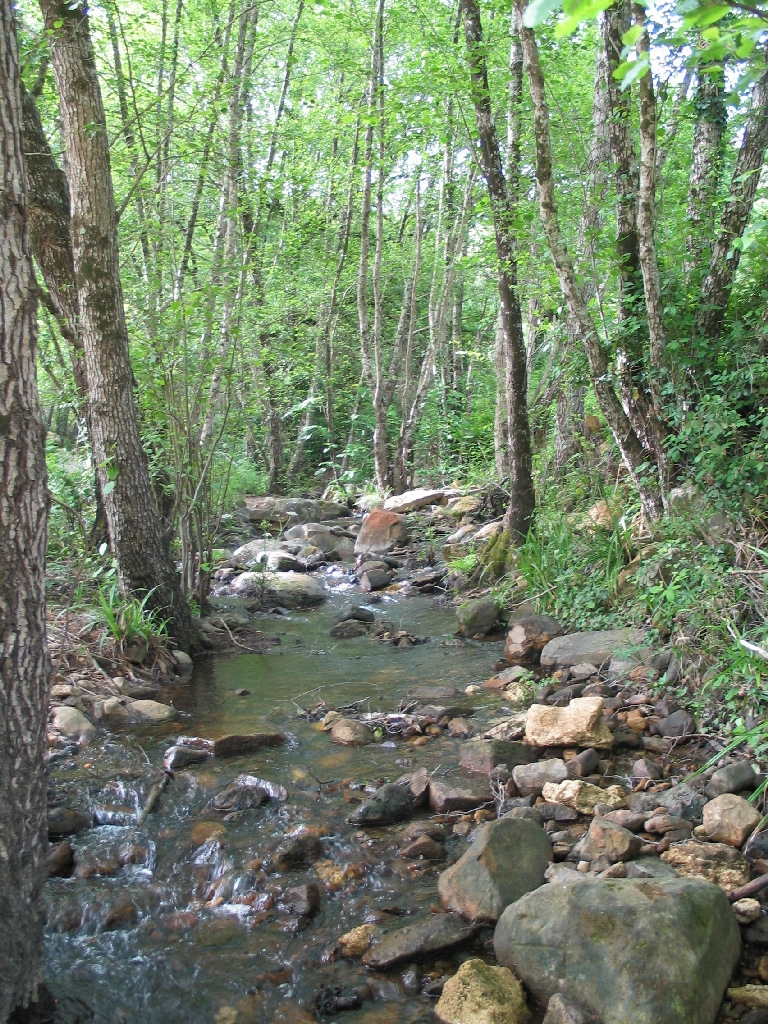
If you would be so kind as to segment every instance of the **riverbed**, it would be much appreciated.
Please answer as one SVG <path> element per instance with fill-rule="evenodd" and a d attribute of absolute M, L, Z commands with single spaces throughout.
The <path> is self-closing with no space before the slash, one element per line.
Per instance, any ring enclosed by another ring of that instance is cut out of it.
<path fill-rule="evenodd" d="M 338 608 L 343 602 L 367 603 L 344 572 L 321 576 L 329 598 L 318 610 L 255 617 L 254 624 L 279 642 L 268 653 L 199 659 L 190 682 L 165 694 L 180 714 L 176 723 L 105 736 L 75 757 L 58 761 L 51 773 L 57 798 L 89 807 L 104 824 L 75 836 L 77 876 L 48 881 L 47 983 L 59 1003 L 61 1020 L 122 1024 L 289 1022 L 342 1019 L 350 1024 L 411 1024 L 430 1020 L 441 977 L 454 972 L 457 961 L 446 956 L 379 975 L 341 957 L 335 946 L 340 935 L 365 922 L 393 926 L 425 914 L 437 901 L 438 865 L 398 857 L 402 824 L 362 831 L 345 820 L 370 789 L 423 765 L 431 773 L 458 775 L 458 740 L 444 734 L 421 744 L 384 735 L 368 747 L 336 747 L 318 720 L 323 710 L 359 702 L 358 710 L 394 711 L 412 686 L 454 686 L 479 723 L 498 715 L 504 703 L 486 692 L 468 698 L 463 689 L 488 677 L 502 644 L 457 640 L 455 614 L 428 596 L 385 594 L 370 610 L 424 641 L 404 650 L 371 637 L 334 641 L 328 634 Z M 155 811 L 139 826 L 136 818 L 161 774 L 163 753 L 181 735 L 213 739 L 229 733 L 247 734 L 265 719 L 286 734 L 285 744 L 244 757 L 208 760 L 175 773 Z M 289 797 L 224 819 L 208 802 L 243 772 L 286 786 Z M 321 859 L 290 870 L 275 870 L 274 849 L 299 825 L 320 837 Z M 319 908 L 302 915 L 301 893 L 306 885 L 319 887 Z M 446 841 L 449 858 L 466 849 L 466 838 L 456 834 Z M 487 931 L 471 950 L 475 956 L 489 951 Z"/>

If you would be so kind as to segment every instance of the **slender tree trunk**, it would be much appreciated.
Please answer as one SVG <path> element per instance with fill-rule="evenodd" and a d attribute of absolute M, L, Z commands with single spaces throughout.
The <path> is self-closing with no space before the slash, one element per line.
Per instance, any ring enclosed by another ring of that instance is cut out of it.
<path fill-rule="evenodd" d="M 741 237 L 750 219 L 768 143 L 768 70 L 764 70 L 754 87 L 748 119 L 734 169 L 729 193 L 721 219 L 719 231 L 713 245 L 710 266 L 702 286 L 696 322 L 701 337 L 716 340 L 721 333 L 731 288 L 739 263 L 741 250 L 732 243 Z M 768 46 L 764 52 L 764 57 L 768 62 Z"/>
<path fill-rule="evenodd" d="M 523 26 L 522 19 L 524 7 L 522 0 L 516 0 L 516 10 L 533 107 L 536 150 L 536 169 L 541 217 L 562 292 L 586 352 L 595 394 L 639 494 L 645 514 L 650 520 L 657 520 L 664 513 L 660 480 L 647 476 L 646 469 L 649 455 L 632 426 L 615 392 L 606 351 L 597 332 L 586 302 L 578 284 L 572 261 L 561 235 L 553 182 L 549 116 L 544 79 L 535 38 L 533 31 Z"/>
<path fill-rule="evenodd" d="M 86 13 L 56 0 L 41 0 L 41 8 L 51 40 L 52 63 L 58 87 L 71 207 L 73 258 L 91 407 L 92 442 L 105 506 L 108 529 L 122 587 L 128 592 L 151 593 L 148 604 L 169 619 L 169 632 L 182 647 L 196 648 L 198 641 L 170 552 L 170 530 L 158 516 L 138 424 L 119 271 L 116 218 L 105 118 Z"/>
<path fill-rule="evenodd" d="M 491 107 L 487 68 L 479 9 L 476 0 L 461 0 L 470 65 L 471 81 L 483 165 L 493 216 L 497 258 L 501 326 L 504 338 L 510 477 L 510 501 L 504 524 L 516 542 L 525 539 L 531 525 L 535 508 L 535 495 L 532 474 L 532 456 L 527 404 L 526 355 L 518 287 L 516 254 L 510 219 L 509 199 Z"/>
<path fill-rule="evenodd" d="M 47 502 L 44 427 L 38 404 L 35 363 L 37 332 L 36 288 L 30 255 L 25 172 L 22 151 L 22 108 L 16 30 L 10 0 L 0 0 L 0 139 L 2 143 L 2 189 L 0 193 L 0 567 L 0 814 L 0 1021 L 5 1022 L 11 1012 L 36 1000 L 42 977 L 47 785 L 45 759 L 49 671 L 46 641 L 45 588 L 44 582 L 47 533 Z"/>
<path fill-rule="evenodd" d="M 694 278 L 698 283 L 704 269 L 701 265 L 704 258 L 709 264 L 715 229 L 716 200 L 721 181 L 723 162 L 723 136 L 727 123 L 723 84 L 721 75 L 699 71 L 694 99 L 696 116 L 693 130 L 690 179 L 686 212 L 688 224 L 683 261 L 683 272 L 687 279 Z"/>

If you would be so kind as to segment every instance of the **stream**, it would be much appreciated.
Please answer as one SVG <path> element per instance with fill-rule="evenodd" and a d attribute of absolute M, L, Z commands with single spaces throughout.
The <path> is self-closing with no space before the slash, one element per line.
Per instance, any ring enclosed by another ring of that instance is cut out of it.
<path fill-rule="evenodd" d="M 321 576 L 329 599 L 315 611 L 255 616 L 255 625 L 281 641 L 267 653 L 200 659 L 190 683 L 164 693 L 180 713 L 177 723 L 106 735 L 73 758 L 57 760 L 50 773 L 56 799 L 89 808 L 103 824 L 74 836 L 78 867 L 75 877 L 48 880 L 47 983 L 58 1003 L 60 1021 L 108 1024 L 270 1024 L 341 1020 L 353 1024 L 412 1024 L 435 1020 L 431 1009 L 441 976 L 452 973 L 467 951 L 380 974 L 333 953 L 338 937 L 364 922 L 381 923 L 385 929 L 428 914 L 437 897 L 438 865 L 397 857 L 404 824 L 362 830 L 345 822 L 353 807 L 376 785 L 423 765 L 430 772 L 458 775 L 459 740 L 444 734 L 421 745 L 392 738 L 364 747 L 337 747 L 310 713 L 322 701 L 330 708 L 365 700 L 372 711 L 394 711 L 413 685 L 455 686 L 459 693 L 455 703 L 474 707 L 479 722 L 498 714 L 503 702 L 486 692 L 467 698 L 464 688 L 487 677 L 501 652 L 500 643 L 456 640 L 456 616 L 429 597 L 386 594 L 369 608 L 427 642 L 402 650 L 372 637 L 334 641 L 328 634 L 338 607 L 350 600 L 365 605 L 366 599 L 341 571 Z M 157 810 L 137 826 L 137 815 L 160 775 L 164 751 L 180 735 L 214 738 L 231 733 L 250 733 L 264 718 L 289 736 L 285 744 L 243 757 L 209 760 L 177 771 L 160 798 Z M 289 797 L 224 819 L 208 802 L 243 772 L 285 785 Z M 276 846 L 300 824 L 322 839 L 321 860 L 290 870 L 275 870 L 271 858 Z M 448 835 L 447 856 L 456 857 L 467 847 L 464 837 Z M 319 886 L 319 909 L 306 907 L 307 885 Z M 483 956 L 487 934 L 469 951 Z"/>

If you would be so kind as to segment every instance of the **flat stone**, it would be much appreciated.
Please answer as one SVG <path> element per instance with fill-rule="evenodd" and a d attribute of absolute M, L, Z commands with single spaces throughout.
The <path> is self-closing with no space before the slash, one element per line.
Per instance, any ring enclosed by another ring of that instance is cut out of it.
<path fill-rule="evenodd" d="M 564 998 L 561 994 L 557 992 L 550 1000 L 547 1007 L 547 1011 L 542 1024 L 596 1024 L 595 1018 L 573 1002 Z"/>
<path fill-rule="evenodd" d="M 530 670 L 521 665 L 512 665 L 486 680 L 483 684 L 483 688 L 491 690 L 501 690 L 505 689 L 513 684 L 519 683 L 523 680 L 527 681 L 531 679 Z"/>
<path fill-rule="evenodd" d="M 535 760 L 536 754 L 531 748 L 523 743 L 477 738 L 460 745 L 460 765 L 463 771 L 468 773 L 489 775 L 497 765 L 505 764 L 510 770 L 515 766 L 529 764 Z"/>
<path fill-rule="evenodd" d="M 334 625 L 349 620 L 357 620 L 364 623 L 373 623 L 375 620 L 375 613 L 371 610 L 367 608 L 350 604 L 344 604 L 333 617 Z"/>
<path fill-rule="evenodd" d="M 729 793 L 725 793 L 715 798 L 705 805 L 703 812 L 703 827 L 711 840 L 716 843 L 721 843 L 740 848 L 758 825 L 762 817 L 755 807 L 742 797 Z"/>
<path fill-rule="evenodd" d="M 407 694 L 408 698 L 421 701 L 435 701 L 451 699 L 457 696 L 458 691 L 455 687 L 445 686 L 434 686 L 424 685 L 422 686 L 415 686 L 410 689 Z"/>
<path fill-rule="evenodd" d="M 435 812 L 442 813 L 457 810 L 470 810 L 491 802 L 490 782 L 486 779 L 472 779 L 456 780 L 438 779 L 430 779 L 429 794 L 430 805 Z"/>
<path fill-rule="evenodd" d="M 509 968 L 492 966 L 479 959 L 472 959 L 464 962 L 454 976 L 446 981 L 440 999 L 435 1007 L 435 1016 L 444 1024 L 526 1024 L 530 1016 L 521 984 Z"/>
<path fill-rule="evenodd" d="M 217 757 L 234 757 L 247 755 L 267 747 L 276 747 L 282 745 L 284 738 L 283 734 L 273 726 L 265 722 L 255 731 L 248 734 L 233 734 L 222 737 L 214 741 L 213 754 Z"/>
<path fill-rule="evenodd" d="M 415 488 L 402 494 L 389 497 L 382 503 L 382 507 L 385 511 L 402 514 L 433 504 L 444 504 L 447 495 L 456 495 L 455 490 L 420 488 Z"/>
<path fill-rule="evenodd" d="M 603 721 L 603 698 L 599 696 L 575 698 L 567 707 L 553 707 L 535 703 L 528 711 L 526 722 L 526 741 L 537 747 L 570 746 L 605 749 L 613 745 L 613 735 Z"/>
<path fill-rule="evenodd" d="M 628 628 L 614 630 L 581 632 L 555 638 L 550 641 L 541 652 L 541 666 L 551 672 L 583 663 L 588 663 L 600 667 L 622 649 L 642 643 L 643 635 L 642 631 Z"/>
<path fill-rule="evenodd" d="M 697 726 L 695 718 L 691 713 L 683 709 L 674 712 L 666 718 L 662 718 L 657 724 L 656 728 L 659 735 L 663 737 L 682 737 L 687 735 L 691 735 L 697 732 Z"/>
<path fill-rule="evenodd" d="M 477 922 L 495 922 L 506 907 L 528 892 L 544 883 L 544 875 L 551 858 L 551 844 L 547 835 L 538 823 L 528 818 L 501 818 L 482 827 L 476 839 L 459 860 L 440 875 L 438 889 L 442 903 L 449 910 Z"/>
<path fill-rule="evenodd" d="M 751 875 L 748 863 L 739 851 L 728 845 L 716 843 L 702 843 L 692 839 L 671 846 L 670 849 L 661 854 L 661 860 L 672 866 L 681 876 L 702 879 L 719 886 L 727 892 L 740 888 L 750 880 Z"/>
<path fill-rule="evenodd" d="M 93 723 L 81 712 L 77 708 L 63 706 L 54 708 L 52 718 L 52 727 L 69 739 L 73 739 L 82 745 L 89 743 L 97 736 L 97 730 Z"/>
<path fill-rule="evenodd" d="M 714 1024 L 725 989 L 740 953 L 740 935 L 727 899 L 719 888 L 695 879 L 672 878 L 668 880 L 588 879 L 577 885 L 545 885 L 508 907 L 500 919 L 494 937 L 495 954 L 500 964 L 512 967 L 535 999 L 544 1006 L 557 993 L 596 1015 L 603 1024 Z"/>
<path fill-rule="evenodd" d="M 355 639 L 367 635 L 369 628 L 365 622 L 352 618 L 340 622 L 331 628 L 330 633 L 331 638 L 336 639 Z"/>
<path fill-rule="evenodd" d="M 245 504 L 250 520 L 256 526 L 267 524 L 272 527 L 280 528 L 289 527 L 299 523 L 319 521 L 338 518 L 349 515 L 349 510 L 346 506 L 330 501 L 301 498 L 282 498 L 278 497 L 245 495 Z"/>
<path fill-rule="evenodd" d="M 651 811 L 663 806 L 671 815 L 696 823 L 700 821 L 706 798 L 687 784 L 681 783 L 667 790 L 656 793 L 633 793 L 628 795 L 627 804 L 631 809 L 640 811 L 645 810 Z"/>
<path fill-rule="evenodd" d="M 375 970 L 385 970 L 407 961 L 454 948 L 468 941 L 476 934 L 476 927 L 453 914 L 437 914 L 423 920 L 392 931 L 385 935 L 381 942 L 363 955 L 363 964 Z"/>
<path fill-rule="evenodd" d="M 428 835 L 422 835 L 400 848 L 399 853 L 400 856 L 407 859 L 422 859 L 430 861 L 442 861 L 446 859 L 446 852 L 443 846 Z"/>

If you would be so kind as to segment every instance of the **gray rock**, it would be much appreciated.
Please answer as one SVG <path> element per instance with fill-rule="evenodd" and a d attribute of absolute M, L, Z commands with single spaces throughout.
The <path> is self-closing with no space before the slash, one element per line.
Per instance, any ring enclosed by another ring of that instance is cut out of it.
<path fill-rule="evenodd" d="M 758 785 L 758 778 L 750 762 L 742 760 L 727 765 L 714 772 L 703 792 L 710 800 L 727 793 L 737 793 L 743 790 L 753 790 Z"/>
<path fill-rule="evenodd" d="M 209 751 L 199 748 L 187 747 L 183 745 L 175 745 L 168 748 L 165 753 L 163 759 L 163 767 L 169 771 L 176 771 L 191 764 L 200 763 L 204 761 L 211 756 Z"/>
<path fill-rule="evenodd" d="M 348 818 L 349 824 L 362 825 L 372 825 L 385 824 L 405 819 L 417 808 L 417 802 L 410 790 L 395 783 L 389 783 L 380 787 L 371 798 L 360 805 Z"/>
<path fill-rule="evenodd" d="M 159 724 L 170 721 L 176 718 L 176 712 L 174 708 L 169 705 L 152 700 L 144 699 L 134 701 L 127 706 L 130 714 L 141 723 Z"/>
<path fill-rule="evenodd" d="M 658 722 L 656 727 L 658 734 L 664 737 L 680 737 L 693 734 L 697 732 L 697 726 L 695 718 L 691 713 L 683 709 L 671 713 L 667 718 L 662 719 Z"/>
<path fill-rule="evenodd" d="M 61 806 L 48 809 L 47 817 L 48 839 L 57 839 L 76 834 L 93 826 L 93 814 L 67 806 Z"/>
<path fill-rule="evenodd" d="M 547 1011 L 542 1024 L 598 1024 L 596 1017 L 558 993 L 552 996 L 547 1007 Z"/>
<path fill-rule="evenodd" d="M 578 858 L 592 862 L 601 857 L 606 857 L 609 863 L 624 862 L 632 859 L 637 856 L 642 845 L 641 840 L 631 832 L 617 824 L 604 818 L 596 817 L 591 823 L 587 833 L 574 852 L 578 851 Z"/>
<path fill-rule="evenodd" d="M 551 671 L 583 663 L 590 663 L 599 667 L 610 660 L 615 654 L 629 647 L 641 644 L 643 637 L 642 631 L 629 628 L 613 630 L 581 632 L 555 638 L 546 645 L 541 654 L 541 666 Z"/>
<path fill-rule="evenodd" d="M 213 752 L 216 757 L 230 757 L 243 756 L 255 752 L 264 748 L 280 746 L 284 741 L 284 737 L 280 731 L 265 721 L 250 734 L 231 734 L 215 740 L 213 746 Z"/>
<path fill-rule="evenodd" d="M 762 949 L 768 948 L 768 917 L 762 917 L 747 927 L 744 931 L 744 935 L 745 941 L 748 945 L 752 945 Z"/>
<path fill-rule="evenodd" d="M 627 878 L 640 879 L 649 879 L 653 878 L 666 879 L 673 877 L 677 877 L 677 873 L 672 866 L 667 864 L 655 857 L 650 856 L 646 856 L 634 861 L 629 862 L 626 866 Z"/>
<path fill-rule="evenodd" d="M 331 638 L 338 639 L 355 639 L 367 635 L 369 626 L 366 623 L 355 618 L 350 618 L 336 624 L 331 628 L 330 633 Z"/>
<path fill-rule="evenodd" d="M 340 528 L 317 523 L 307 523 L 292 527 L 285 532 L 284 538 L 318 550 L 324 556 L 335 556 L 338 560 L 348 561 L 354 559 L 354 539 L 352 535 Z"/>
<path fill-rule="evenodd" d="M 383 502 L 382 507 L 387 511 L 403 514 L 431 504 L 443 505 L 448 496 L 454 497 L 458 494 L 455 490 L 419 488 L 415 488 L 402 494 L 389 497 Z"/>
<path fill-rule="evenodd" d="M 375 620 L 375 613 L 370 609 L 355 605 L 349 604 L 344 604 L 334 616 L 333 621 L 336 624 L 349 620 L 357 620 L 364 623 L 373 623 Z"/>
<path fill-rule="evenodd" d="M 419 685 L 411 688 L 407 694 L 408 698 L 423 701 L 429 701 L 450 699 L 456 697 L 458 692 L 455 687 L 445 686 L 439 686 Z"/>
<path fill-rule="evenodd" d="M 267 524 L 272 528 L 282 529 L 297 524 L 338 518 L 348 515 L 349 510 L 346 506 L 328 501 L 299 498 L 283 498 L 267 496 L 256 496 L 246 495 L 245 504 L 250 521 L 257 526 Z"/>
<path fill-rule="evenodd" d="M 271 574 L 256 571 L 242 573 L 232 585 L 232 591 L 239 596 L 258 599 L 261 605 L 278 604 L 290 609 L 303 609 L 321 604 L 327 596 L 321 584 L 310 576 L 301 573 L 289 572 Z"/>
<path fill-rule="evenodd" d="M 305 563 L 299 559 L 285 551 L 274 551 L 266 554 L 264 563 L 268 572 L 289 572 L 304 573 L 306 569 Z"/>
<path fill-rule="evenodd" d="M 568 767 L 562 759 L 555 758 L 525 765 L 519 765 L 514 768 L 512 775 L 520 795 L 525 796 L 537 796 L 541 795 L 544 785 L 549 782 L 557 784 L 566 780 L 569 776 Z"/>
<path fill-rule="evenodd" d="M 665 807 L 669 814 L 696 823 L 700 822 L 706 798 L 686 783 L 682 783 L 668 790 L 653 794 L 639 793 L 632 793 L 627 798 L 627 803 L 630 809 L 640 811 L 651 811 L 659 807 Z"/>
<path fill-rule="evenodd" d="M 490 782 L 486 779 L 479 779 L 453 780 L 434 778 L 430 780 L 429 793 L 430 805 L 435 812 L 442 813 L 457 810 L 471 810 L 491 802 Z"/>
<path fill-rule="evenodd" d="M 472 774 L 489 775 L 496 766 L 505 764 L 510 770 L 519 765 L 530 764 L 535 761 L 536 753 L 532 748 L 522 743 L 513 741 L 491 740 L 479 738 L 463 743 L 460 748 L 460 765 L 463 771 Z"/>
<path fill-rule="evenodd" d="M 368 570 L 360 575 L 359 580 L 360 589 L 364 593 L 369 593 L 386 587 L 394 580 L 394 573 L 388 569 L 382 569 L 374 568 Z"/>
<path fill-rule="evenodd" d="M 740 1019 L 739 1024 L 768 1024 L 768 1009 L 754 1009 L 741 1018 Z"/>
<path fill-rule="evenodd" d="M 529 818 L 503 818 L 484 825 L 474 842 L 459 860 L 440 875 L 438 889 L 443 905 L 448 909 L 474 921 L 483 922 L 494 922 L 508 905 L 544 883 L 544 875 L 551 858 L 551 842 L 541 826 Z"/>
<path fill-rule="evenodd" d="M 273 863 L 275 868 L 280 871 L 289 871 L 313 863 L 321 858 L 323 851 L 322 843 L 319 837 L 299 827 L 278 845 L 273 854 Z"/>
<path fill-rule="evenodd" d="M 466 942 L 476 934 L 476 927 L 464 921 L 455 914 L 439 914 L 395 930 L 387 934 L 381 942 L 363 956 L 363 964 L 376 970 L 385 970 L 409 960 L 451 949 Z"/>
<path fill-rule="evenodd" d="M 185 675 L 191 673 L 193 669 L 193 661 L 189 654 L 180 650 L 174 650 L 172 654 L 175 666 L 180 675 Z"/>
<path fill-rule="evenodd" d="M 504 912 L 495 930 L 494 944 L 498 962 L 513 969 L 538 1001 L 545 1004 L 558 992 L 610 1024 L 714 1024 L 726 986 L 740 953 L 740 935 L 728 899 L 718 887 L 698 880 L 681 878 L 665 880 L 589 880 L 577 885 L 545 886 L 523 897 Z"/>
<path fill-rule="evenodd" d="M 456 609 L 459 631 L 464 636 L 469 637 L 479 634 L 485 635 L 491 632 L 498 618 L 498 607 L 496 601 L 487 597 L 465 602 Z"/>
<path fill-rule="evenodd" d="M 95 726 L 83 713 L 74 707 L 61 706 L 54 709 L 52 719 L 52 724 L 55 729 L 68 738 L 75 740 L 80 744 L 86 744 L 95 738 L 97 731 Z"/>

